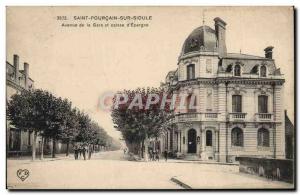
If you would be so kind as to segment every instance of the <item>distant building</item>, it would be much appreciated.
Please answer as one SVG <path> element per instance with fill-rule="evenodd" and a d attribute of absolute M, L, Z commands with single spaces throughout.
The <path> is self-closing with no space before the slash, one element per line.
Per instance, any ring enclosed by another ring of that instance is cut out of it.
<path fill-rule="evenodd" d="M 34 81 L 30 78 L 29 73 L 29 63 L 24 62 L 22 71 L 20 69 L 19 56 L 14 54 L 13 61 L 13 65 L 6 60 L 6 101 L 8 102 L 11 98 L 12 95 L 16 94 L 20 94 L 22 90 L 29 90 L 34 89 Z M 7 119 L 7 150 L 8 156 L 23 155 L 30 155 L 32 151 L 33 137 L 34 136 L 32 132 L 22 130 L 21 131 L 11 124 L 12 123 Z M 50 138 L 46 138 L 44 142 L 44 154 L 49 154 L 52 152 L 53 146 L 52 148 L 53 143 Z M 67 149 L 67 146 L 59 140 L 56 143 L 56 153 L 65 153 Z M 38 134 L 37 138 L 36 149 L 37 155 L 41 154 L 41 138 Z M 72 148 L 69 149 L 72 151 Z"/>
<path fill-rule="evenodd" d="M 29 73 L 29 64 L 25 62 L 22 70 L 20 70 L 19 57 L 18 55 L 14 55 L 13 60 L 13 64 L 6 62 L 6 101 L 8 102 L 11 98 L 12 95 L 16 94 L 20 94 L 22 90 L 30 90 L 34 88 L 34 81 L 30 78 Z M 29 131 L 25 132 L 26 131 L 20 131 L 15 127 L 11 124 L 9 120 L 7 120 L 7 147 L 8 153 L 13 153 L 22 152 L 26 153 L 31 151 L 33 136 Z"/>
<path fill-rule="evenodd" d="M 276 66 L 272 54 L 273 46 L 266 47 L 264 57 L 238 53 L 228 53 L 225 39 L 226 29 L 226 24 L 221 18 L 214 18 L 215 25 L 214 29 L 204 25 L 194 29 L 184 42 L 181 53 L 178 59 L 177 69 L 168 73 L 163 86 L 178 94 L 187 93 L 186 108 L 182 110 L 175 108 L 175 128 L 167 130 L 159 139 L 161 151 L 167 150 L 172 153 L 185 158 L 192 158 L 206 160 L 213 160 L 221 162 L 230 162 L 235 161 L 235 157 L 242 156 L 285 158 L 285 120 L 283 106 L 283 89 L 285 81 L 280 71 Z M 197 95 L 194 102 L 190 101 L 193 94 Z M 191 109 L 189 104 L 194 104 L 198 109 Z"/>
<path fill-rule="evenodd" d="M 290 120 L 287 114 L 286 109 L 285 112 L 285 130 L 286 136 L 285 134 L 286 142 L 286 148 L 285 146 L 286 152 L 286 158 L 289 159 L 294 159 L 294 157 L 295 149 L 294 151 L 295 145 L 295 138 L 294 140 L 295 134 L 295 129 L 293 124 Z"/>

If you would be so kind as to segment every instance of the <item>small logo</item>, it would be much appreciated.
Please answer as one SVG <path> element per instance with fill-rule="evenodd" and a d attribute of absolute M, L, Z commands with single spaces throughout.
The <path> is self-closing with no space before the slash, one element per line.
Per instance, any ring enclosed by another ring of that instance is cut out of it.
<path fill-rule="evenodd" d="M 29 176 L 29 170 L 25 169 L 19 169 L 17 172 L 17 176 L 22 180 L 20 181 L 25 181 Z"/>

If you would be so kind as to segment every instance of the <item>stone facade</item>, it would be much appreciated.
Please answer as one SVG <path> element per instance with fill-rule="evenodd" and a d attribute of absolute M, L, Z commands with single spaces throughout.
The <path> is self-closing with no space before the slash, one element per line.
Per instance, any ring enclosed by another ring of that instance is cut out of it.
<path fill-rule="evenodd" d="M 284 77 L 276 67 L 274 59 L 272 59 L 272 47 L 266 47 L 265 52 L 265 57 L 256 56 L 238 53 L 228 53 L 225 40 L 226 24 L 221 18 L 215 18 L 215 30 L 207 26 L 202 26 L 194 30 L 185 41 L 180 55 L 178 59 L 178 68 L 168 73 L 165 82 L 162 86 L 174 93 L 180 94 L 195 95 L 196 109 L 190 109 L 187 105 L 185 109 L 175 109 L 174 128 L 167 130 L 160 138 L 162 151 L 167 150 L 179 157 L 226 162 L 233 162 L 237 156 L 247 156 L 281 158 L 285 158 L 285 123 L 283 103 Z"/>
<path fill-rule="evenodd" d="M 33 89 L 34 85 L 34 81 L 29 77 L 29 65 L 25 61 L 23 70 L 20 70 L 19 61 L 19 56 L 14 54 L 13 60 L 13 64 L 6 62 L 6 101 L 8 102 L 11 98 L 12 95 L 21 93 L 22 90 L 29 90 Z M 33 134 L 28 131 L 19 131 L 15 126 L 11 125 L 9 120 L 7 120 L 7 134 L 6 132 L 7 138 L 7 150 L 9 154 L 11 153 L 18 152 L 29 153 L 31 150 L 32 142 L 33 138 Z"/>
<path fill-rule="evenodd" d="M 8 102 L 11 98 L 12 95 L 16 94 L 20 94 L 22 90 L 29 90 L 34 89 L 34 81 L 30 78 L 29 73 L 29 63 L 24 62 L 23 70 L 20 70 L 19 59 L 19 55 L 14 55 L 13 60 L 13 64 L 6 62 L 6 101 Z M 12 125 L 8 119 L 6 124 L 7 130 L 6 136 L 7 144 L 7 150 L 8 156 L 25 155 L 30 155 L 32 151 L 33 137 L 33 133 L 28 131 L 21 131 Z M 48 154 L 52 153 L 52 140 L 46 139 L 44 143 L 44 154 Z M 65 153 L 67 149 L 65 144 L 60 141 L 56 141 L 56 153 Z M 36 150 L 38 156 L 41 152 L 41 136 L 38 135 L 37 137 Z M 72 151 L 72 149 L 69 150 Z"/>

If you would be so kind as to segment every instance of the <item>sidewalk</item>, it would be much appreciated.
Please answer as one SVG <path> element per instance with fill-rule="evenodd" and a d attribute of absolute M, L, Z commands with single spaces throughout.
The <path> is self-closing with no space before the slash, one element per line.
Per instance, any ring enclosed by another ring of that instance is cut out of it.
<path fill-rule="evenodd" d="M 294 185 L 289 183 L 278 181 L 272 181 L 272 180 L 244 173 L 237 173 L 223 172 L 203 171 L 202 173 L 196 174 L 191 177 L 191 175 L 187 175 L 173 176 L 170 180 L 185 189 L 292 189 Z"/>
<path fill-rule="evenodd" d="M 44 162 L 53 161 L 64 160 L 73 159 L 73 154 L 69 154 L 69 156 L 66 156 L 66 154 L 56 154 L 55 156 L 57 157 L 53 158 L 52 157 L 51 155 L 45 155 L 42 161 L 40 158 L 40 156 L 37 156 L 35 160 L 33 161 L 31 156 L 14 157 L 8 158 L 7 159 L 12 165 L 17 164 L 25 164 L 29 163 Z"/>
<path fill-rule="evenodd" d="M 168 159 L 167 162 L 174 163 L 190 163 L 205 164 L 209 164 L 224 165 L 231 165 L 238 166 L 239 164 L 238 162 L 232 163 L 227 163 L 214 161 L 202 160 L 193 160 L 177 159 Z M 162 161 L 165 161 L 163 158 Z"/>

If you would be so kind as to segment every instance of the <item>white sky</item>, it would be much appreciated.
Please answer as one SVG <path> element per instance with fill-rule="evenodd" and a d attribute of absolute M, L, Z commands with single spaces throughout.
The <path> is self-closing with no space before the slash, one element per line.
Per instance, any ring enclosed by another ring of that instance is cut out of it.
<path fill-rule="evenodd" d="M 85 7 L 81 8 L 75 7 L 46 8 L 36 7 L 12 7 L 7 9 L 7 61 L 12 62 L 14 54 L 19 54 L 21 64 L 25 61 L 30 64 L 30 76 L 35 82 L 35 87 L 49 90 L 58 96 L 69 98 L 75 106 L 86 111 L 96 121 L 113 137 L 119 137 L 119 132 L 115 131 L 109 113 L 100 111 L 97 107 L 100 95 L 107 91 L 113 91 L 126 88 L 132 89 L 141 86 L 158 86 L 164 79 L 168 71 L 176 69 L 177 59 L 184 41 L 191 31 L 202 24 L 203 7 L 146 7 L 131 8 L 125 7 L 121 8 L 115 7 Z M 213 17 L 219 17 L 227 22 L 226 39 L 228 52 L 239 52 L 241 48 L 242 53 L 264 56 L 264 48 L 270 45 L 274 46 L 274 58 L 277 66 L 286 77 L 285 92 L 285 106 L 292 121 L 294 120 L 293 115 L 294 80 L 293 21 L 292 10 L 286 7 L 278 8 L 254 8 L 206 8 L 205 15 L 206 25 L 213 27 Z M 113 29 L 63 28 L 59 26 L 59 22 L 54 18 L 58 15 L 65 15 L 69 17 L 76 15 L 151 15 L 153 19 L 150 23 L 150 28 L 137 28 L 127 29 L 123 28 Z"/>

